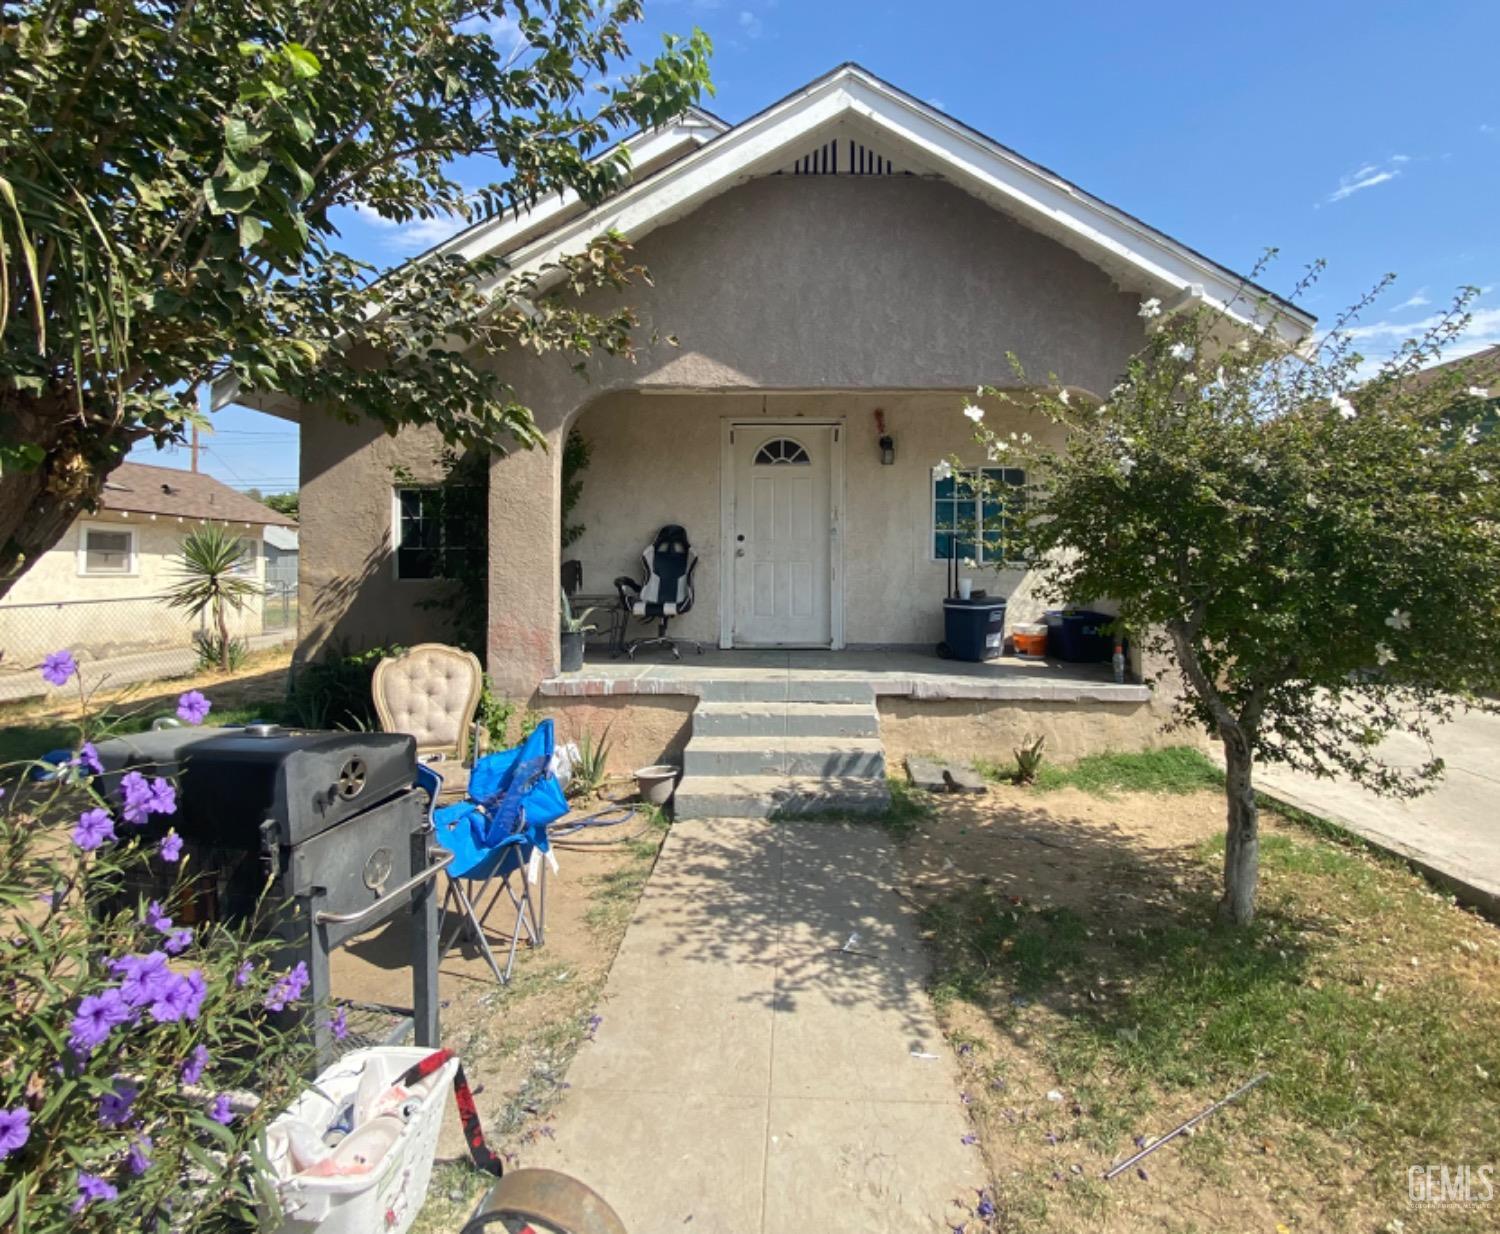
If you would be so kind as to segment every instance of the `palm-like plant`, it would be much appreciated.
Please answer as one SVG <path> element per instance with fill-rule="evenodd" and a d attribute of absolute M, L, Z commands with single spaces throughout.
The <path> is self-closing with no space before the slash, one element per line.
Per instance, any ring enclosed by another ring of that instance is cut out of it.
<path fill-rule="evenodd" d="M 218 631 L 219 669 L 229 672 L 231 651 L 226 608 L 241 609 L 258 590 L 254 580 L 235 573 L 247 550 L 244 541 L 211 524 L 192 532 L 184 539 L 180 556 L 176 562 L 179 580 L 168 588 L 168 604 L 184 610 L 195 617 L 209 610 Z"/>

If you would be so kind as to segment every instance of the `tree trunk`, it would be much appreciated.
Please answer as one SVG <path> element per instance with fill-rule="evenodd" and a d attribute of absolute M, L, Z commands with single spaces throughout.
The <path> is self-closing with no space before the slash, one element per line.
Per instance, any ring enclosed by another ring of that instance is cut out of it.
<path fill-rule="evenodd" d="M 1237 729 L 1222 732 L 1226 765 L 1226 788 L 1228 819 L 1224 864 L 1224 892 L 1217 909 L 1221 920 L 1241 926 L 1248 925 L 1253 918 L 1258 878 L 1259 851 L 1258 812 L 1252 781 L 1253 760 L 1248 740 Z"/>
<path fill-rule="evenodd" d="M 214 602 L 214 611 L 220 639 L 219 654 L 219 666 L 222 673 L 227 674 L 230 670 L 230 652 L 228 626 L 223 598 L 217 598 Z"/>
<path fill-rule="evenodd" d="M 7 466 L 0 478 L 0 600 L 5 597 L 24 573 L 59 542 L 77 516 L 96 507 L 105 479 L 129 447 L 129 440 L 111 428 L 102 430 L 83 423 L 65 393 L 51 392 L 39 397 L 8 391 L 0 399 L 0 439 L 9 445 L 39 446 L 45 453 L 39 465 L 29 470 Z"/>

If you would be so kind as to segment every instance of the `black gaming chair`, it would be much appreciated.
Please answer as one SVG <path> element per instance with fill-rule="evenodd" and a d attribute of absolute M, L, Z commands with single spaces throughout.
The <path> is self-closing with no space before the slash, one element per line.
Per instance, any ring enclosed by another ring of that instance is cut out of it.
<path fill-rule="evenodd" d="M 658 627 L 656 637 L 623 641 L 618 649 L 631 658 L 642 648 L 661 646 L 669 649 L 675 659 L 680 659 L 678 642 L 688 642 L 702 655 L 702 645 L 692 640 L 676 640 L 667 635 L 668 621 L 691 610 L 694 599 L 692 578 L 697 562 L 684 528 L 678 525 L 666 525 L 659 530 L 651 544 L 643 550 L 644 576 L 640 582 L 627 576 L 616 577 L 615 582 L 621 608 L 645 622 L 657 621 Z"/>

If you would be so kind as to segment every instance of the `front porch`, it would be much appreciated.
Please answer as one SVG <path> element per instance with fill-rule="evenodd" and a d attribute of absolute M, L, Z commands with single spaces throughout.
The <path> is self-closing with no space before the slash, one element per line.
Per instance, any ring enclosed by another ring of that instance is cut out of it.
<path fill-rule="evenodd" d="M 1137 749 L 1160 743 L 1163 717 L 1147 685 L 1113 682 L 1109 666 L 1005 658 L 985 663 L 950 662 L 918 651 L 707 650 L 675 662 L 660 655 L 646 661 L 602 660 L 542 680 L 532 704 L 556 719 L 562 738 L 609 735 L 616 771 L 664 761 L 681 765 L 685 774 L 678 793 L 678 816 L 757 816 L 781 810 L 880 810 L 888 800 L 885 778 L 913 754 L 1005 763 L 1019 744 L 1043 736 L 1049 757 L 1068 760 L 1108 750 Z"/>

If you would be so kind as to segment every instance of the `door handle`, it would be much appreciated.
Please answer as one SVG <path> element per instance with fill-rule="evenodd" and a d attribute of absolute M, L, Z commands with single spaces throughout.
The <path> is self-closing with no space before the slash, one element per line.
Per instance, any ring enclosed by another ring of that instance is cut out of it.
<path fill-rule="evenodd" d="M 743 547 L 736 549 L 735 556 L 738 558 L 743 558 L 745 555 L 745 549 Z"/>

